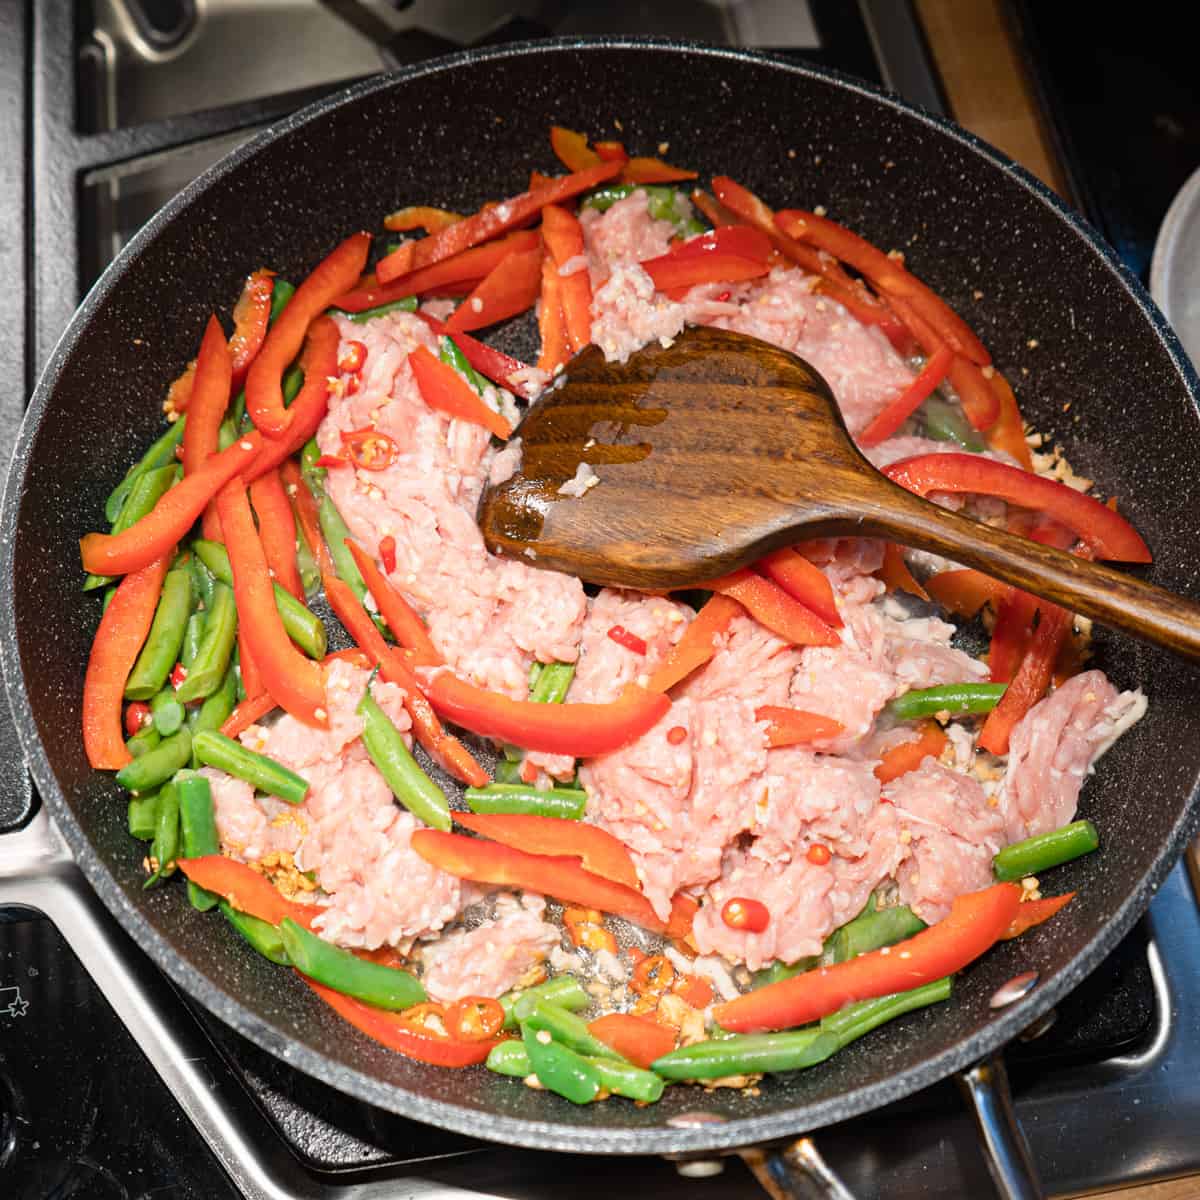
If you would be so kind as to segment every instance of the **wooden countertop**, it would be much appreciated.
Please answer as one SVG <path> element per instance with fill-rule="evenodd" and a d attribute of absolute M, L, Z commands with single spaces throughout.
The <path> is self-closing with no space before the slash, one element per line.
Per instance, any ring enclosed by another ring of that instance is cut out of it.
<path fill-rule="evenodd" d="M 954 120 L 1014 158 L 1053 189 L 1063 194 L 1063 177 L 1043 130 L 1041 115 L 999 0 L 915 0 L 915 6 L 944 86 Z M 1200 1175 L 1181 1179 L 1093 1194 L 1100 1200 L 1193 1200 L 1200 1192 Z"/>

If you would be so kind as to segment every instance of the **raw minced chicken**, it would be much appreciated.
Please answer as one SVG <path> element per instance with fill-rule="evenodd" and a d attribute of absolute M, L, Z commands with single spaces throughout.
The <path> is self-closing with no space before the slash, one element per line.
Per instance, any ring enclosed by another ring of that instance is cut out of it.
<path fill-rule="evenodd" d="M 699 900 L 692 938 L 711 969 L 740 962 L 751 969 L 817 954 L 831 931 L 855 916 L 880 888 L 930 922 L 943 918 L 955 896 L 989 883 L 992 857 L 1001 846 L 1070 821 L 1091 763 L 1145 710 L 1141 692 L 1118 692 L 1098 670 L 1086 671 L 1049 694 L 1015 727 L 1006 772 L 980 773 L 970 725 L 953 724 L 943 756 L 881 786 L 874 769 L 885 752 L 918 736 L 912 726 L 888 722 L 884 706 L 909 689 L 987 679 L 987 666 L 953 646 L 954 626 L 925 610 L 913 612 L 883 593 L 881 541 L 825 538 L 803 549 L 829 580 L 843 624 L 836 647 L 794 647 L 744 614 L 717 636 L 713 658 L 672 691 L 670 708 L 651 730 L 617 751 L 578 763 L 569 756 L 529 752 L 522 776 L 540 786 L 577 779 L 588 795 L 586 818 L 629 846 L 645 895 L 663 919 L 680 889 Z M 589 597 L 578 580 L 488 554 L 473 518 L 484 483 L 505 481 L 520 468 L 519 440 L 497 450 L 485 429 L 426 407 L 406 361 L 416 347 L 438 348 L 428 325 L 416 314 L 392 313 L 359 326 L 338 318 L 344 341 L 362 341 L 368 354 L 357 390 L 336 387 L 317 439 L 324 454 L 338 454 L 343 433 L 372 425 L 393 439 L 400 453 L 385 470 L 331 468 L 325 486 L 358 542 L 370 552 L 393 538 L 395 565 L 388 575 L 426 622 L 434 645 L 454 672 L 488 689 L 523 699 L 533 663 L 577 663 L 569 700 L 605 704 L 659 668 L 695 618 L 694 609 L 671 598 L 605 588 Z M 242 741 L 302 773 L 311 785 L 305 801 L 294 808 L 210 769 L 222 848 L 268 872 L 310 872 L 296 899 L 318 906 L 317 931 L 345 947 L 418 946 L 427 990 L 437 1000 L 507 991 L 545 959 L 554 967 L 584 961 L 561 940 L 540 896 L 493 895 L 430 866 L 409 845 L 419 820 L 398 806 L 362 746 L 356 707 L 368 673 L 336 661 L 326 669 L 329 731 L 313 731 L 286 716 L 244 732 Z M 659 295 L 641 263 L 668 251 L 676 227 L 651 218 L 644 193 L 635 192 L 603 213 L 582 210 L 585 247 L 559 274 L 588 270 L 593 290 L 593 339 L 610 359 L 621 360 L 651 340 L 669 341 L 689 323 L 711 324 L 765 339 L 807 358 L 828 380 L 851 432 L 861 431 L 915 374 L 878 329 L 863 326 L 796 267 L 778 266 L 758 281 L 695 287 L 680 299 Z M 837 720 L 842 733 L 807 747 L 771 747 L 762 705 L 790 706 Z M 900 435 L 866 452 L 879 467 L 913 454 L 960 449 L 953 444 Z M 772 915 L 760 934 L 729 928 L 720 915 L 725 901 L 757 897 Z M 375 697 L 407 738 L 409 720 L 399 688 L 377 682 Z M 561 492 L 582 497 L 597 479 L 586 461 Z M 508 383 L 527 394 L 547 384 L 547 374 L 532 367 Z M 1001 521 L 1004 506 L 971 500 L 976 515 Z M 963 496 L 933 497 L 956 508 Z"/>

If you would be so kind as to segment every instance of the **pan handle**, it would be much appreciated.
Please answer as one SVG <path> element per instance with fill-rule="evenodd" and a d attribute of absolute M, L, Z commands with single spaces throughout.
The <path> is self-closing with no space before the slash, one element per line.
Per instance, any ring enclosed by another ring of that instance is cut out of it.
<path fill-rule="evenodd" d="M 803 1137 L 770 1152 L 757 1148 L 749 1148 L 737 1152 L 771 1200 L 854 1200 L 853 1196 L 824 1160 L 811 1138 Z"/>
<path fill-rule="evenodd" d="M 970 1104 L 977 1128 L 982 1140 L 986 1161 L 1001 1200 L 1043 1200 L 1044 1194 L 1026 1141 L 1015 1113 L 1003 1057 L 998 1053 L 956 1076 L 959 1087 Z"/>

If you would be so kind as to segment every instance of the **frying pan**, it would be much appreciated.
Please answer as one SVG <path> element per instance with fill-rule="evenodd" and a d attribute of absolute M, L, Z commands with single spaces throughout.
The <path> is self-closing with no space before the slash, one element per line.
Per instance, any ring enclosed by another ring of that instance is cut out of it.
<path fill-rule="evenodd" d="M 1186 515 L 1200 509 L 1198 380 L 1169 329 L 1140 287 L 1081 220 L 1014 164 L 957 128 L 853 80 L 768 57 L 655 40 L 553 41 L 458 55 L 356 85 L 265 132 L 203 175 L 148 223 L 90 292 L 55 351 L 25 417 L 5 498 L 0 559 L 4 670 L 23 745 L 37 787 L 91 884 L 120 923 L 175 982 L 254 1042 L 345 1092 L 410 1117 L 479 1136 L 533 1147 L 618 1154 L 707 1151 L 759 1143 L 836 1122 L 897 1099 L 983 1058 L 1038 1018 L 1106 956 L 1145 908 L 1196 826 L 1200 706 L 1191 670 L 1154 649 L 1098 630 L 1095 657 L 1121 687 L 1146 686 L 1153 702 L 1145 719 L 1115 746 L 1085 790 L 1081 811 L 1101 829 L 1102 852 L 1055 871 L 1054 891 L 1077 889 L 1080 897 L 1050 926 L 999 947 L 961 975 L 953 1000 L 875 1033 L 814 1070 L 764 1080 L 758 1095 L 677 1087 L 646 1109 L 616 1102 L 581 1109 L 478 1069 L 456 1072 L 423 1066 L 376 1046 L 319 1004 L 294 977 L 256 956 L 224 922 L 195 914 L 178 886 L 143 892 L 142 848 L 126 834 L 124 805 L 110 776 L 89 770 L 79 737 L 81 684 L 99 601 L 81 595 L 77 537 L 99 524 L 104 496 L 161 424 L 160 398 L 194 350 L 210 309 L 226 317 L 244 274 L 264 263 L 297 280 L 341 237 L 358 228 L 378 229 L 382 213 L 418 201 L 464 210 L 522 189 L 531 166 L 553 171 L 545 134 L 550 123 L 615 134 L 644 154 L 667 142 L 669 160 L 736 177 L 775 205 L 823 206 L 880 245 L 903 249 L 912 268 L 969 318 L 1015 385 L 1032 425 L 1068 446 L 1074 467 L 1119 501 L 1155 551 L 1154 582 L 1194 594 L 1194 528 Z M 1025 998 L 997 1013 L 988 1000 L 1005 981 L 1032 968 L 1041 980 Z M 528 358 L 534 346 L 528 321 L 498 330 L 499 344 Z M 723 1119 L 697 1124 L 696 1109 Z"/>

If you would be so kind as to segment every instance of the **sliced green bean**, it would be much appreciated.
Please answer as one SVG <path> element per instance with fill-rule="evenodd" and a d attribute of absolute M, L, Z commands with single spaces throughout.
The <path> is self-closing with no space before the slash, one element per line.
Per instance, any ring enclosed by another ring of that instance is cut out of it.
<path fill-rule="evenodd" d="M 906 906 L 901 905 L 877 909 L 873 895 L 864 910 L 856 917 L 832 933 L 825 944 L 822 960 L 827 963 L 841 963 L 863 954 L 897 943 L 915 935 L 926 927 L 925 923 Z"/>
<path fill-rule="evenodd" d="M 569 689 L 575 673 L 575 664 L 555 662 L 545 664 L 530 692 L 530 700 L 536 703 L 554 704 L 563 702 Z"/>
<path fill-rule="evenodd" d="M 933 440 L 952 441 L 972 452 L 984 452 L 987 448 L 986 443 L 972 427 L 959 406 L 941 397 L 935 392 L 924 402 L 920 411 L 923 417 L 926 436 Z"/>
<path fill-rule="evenodd" d="M 127 814 L 127 821 L 129 833 L 138 840 L 151 841 L 157 833 L 159 804 L 159 793 L 155 791 L 143 796 L 134 796 L 129 800 Z"/>
<path fill-rule="evenodd" d="M 194 739 L 196 734 L 207 731 L 218 731 L 228 718 L 238 701 L 237 696 L 238 672 L 236 664 L 231 661 L 220 687 L 197 708 L 190 711 L 188 717 L 188 723 Z"/>
<path fill-rule="evenodd" d="M 302 802 L 308 790 L 308 782 L 293 771 L 265 755 L 250 750 L 237 741 L 215 731 L 207 730 L 197 734 L 194 740 L 194 751 L 199 762 L 219 769 L 254 786 L 258 790 L 266 792 L 293 804 Z"/>
<path fill-rule="evenodd" d="M 319 617 L 279 585 L 274 584 L 274 595 L 277 609 L 289 638 L 308 656 L 318 660 L 324 657 L 327 649 L 325 629 Z M 232 588 L 233 574 L 226 548 L 220 543 L 199 539 L 192 544 L 194 551 L 219 581 Z"/>
<path fill-rule="evenodd" d="M 290 961 L 284 948 L 282 937 L 277 927 L 232 907 L 227 901 L 219 900 L 219 908 L 229 922 L 256 951 L 271 961 L 280 965 L 290 965 Z"/>
<path fill-rule="evenodd" d="M 525 1078 L 533 1073 L 528 1053 L 520 1040 L 509 1039 L 494 1046 L 489 1053 L 485 1065 L 494 1072 L 512 1077 Z"/>
<path fill-rule="evenodd" d="M 625 1061 L 623 1056 L 591 1033 L 585 1021 L 573 1013 L 540 997 L 527 995 L 517 1001 L 514 1006 L 514 1014 L 523 1030 L 546 1031 L 558 1043 L 579 1054 Z"/>
<path fill-rule="evenodd" d="M 285 406 L 289 405 L 299 393 L 303 386 L 304 380 L 304 371 L 297 365 L 293 364 L 285 371 L 281 381 L 281 390 Z"/>
<path fill-rule="evenodd" d="M 321 584 L 320 573 L 311 549 L 302 531 L 297 527 L 296 540 L 297 566 L 305 596 L 309 599 L 320 590 Z"/>
<path fill-rule="evenodd" d="M 575 1104 L 585 1104 L 594 1100 L 600 1089 L 599 1079 L 595 1071 L 582 1056 L 554 1041 L 547 1032 L 522 1025 L 522 1038 L 533 1072 L 543 1086 Z"/>
<path fill-rule="evenodd" d="M 944 712 L 954 715 L 987 713 L 997 706 L 1007 687 L 1005 683 L 980 683 L 949 684 L 909 691 L 887 704 L 887 710 L 895 719 L 905 721 L 928 717 Z"/>
<path fill-rule="evenodd" d="M 196 611 L 189 617 L 180 651 L 179 660 L 181 664 L 185 669 L 189 670 L 193 664 L 203 641 L 206 618 L 206 611 Z"/>
<path fill-rule="evenodd" d="M 147 450 L 137 464 L 132 467 L 106 500 L 105 517 L 111 523 L 115 523 L 121 515 L 127 499 L 133 487 L 141 477 L 149 471 L 168 465 L 174 465 L 176 459 L 175 452 L 182 440 L 186 417 L 181 417 L 168 428 Z"/>
<path fill-rule="evenodd" d="M 853 1003 L 821 1019 L 820 1027 L 823 1032 L 835 1036 L 839 1050 L 879 1026 L 909 1012 L 949 999 L 952 989 L 952 979 L 948 976 L 920 987 L 874 999 Z"/>
<path fill-rule="evenodd" d="M 416 296 L 408 296 L 360 311 L 352 313 L 341 310 L 332 310 L 356 324 L 364 324 L 376 318 L 395 311 L 415 312 L 418 306 L 418 300 Z"/>
<path fill-rule="evenodd" d="M 361 959 L 308 931 L 289 918 L 284 918 L 279 927 L 285 951 L 292 964 L 305 975 L 341 993 L 390 1011 L 403 1010 L 425 1000 L 426 994 L 420 982 L 410 972 Z"/>
<path fill-rule="evenodd" d="M 179 476 L 179 468 L 173 464 L 150 469 L 139 475 L 131 484 L 120 511 L 111 526 L 111 533 L 121 533 L 146 515 L 155 505 L 161 496 L 172 486 Z M 115 580 L 113 576 L 88 574 L 82 589 L 88 591 L 107 585 Z"/>
<path fill-rule="evenodd" d="M 125 697 L 134 700 L 149 700 L 162 690 L 179 657 L 193 603 L 192 572 L 185 566 L 169 570 L 165 576 L 159 600 L 148 635 L 126 683 Z"/>
<path fill-rule="evenodd" d="M 158 745 L 122 768 L 116 775 L 117 782 L 127 790 L 136 793 L 145 793 L 167 782 L 176 772 L 187 764 L 191 756 L 192 740 L 186 725 L 176 733 L 162 740 Z"/>
<path fill-rule="evenodd" d="M 213 855 L 220 853 L 220 842 L 215 819 L 214 805 L 209 780 L 200 775 L 190 774 L 179 777 L 176 783 L 178 791 L 184 857 L 189 858 Z M 208 911 L 217 904 L 219 897 L 189 880 L 187 890 L 191 905 L 200 911 Z"/>
<path fill-rule="evenodd" d="M 329 496 L 323 493 L 320 499 L 318 513 L 320 528 L 328 547 L 337 574 L 354 592 L 360 602 L 364 601 L 367 590 L 366 585 L 346 542 L 352 535 L 344 520 Z"/>
<path fill-rule="evenodd" d="M 585 1060 L 597 1075 L 602 1088 L 613 1094 L 646 1103 L 655 1103 L 661 1098 L 665 1085 L 664 1080 L 652 1071 L 646 1070 L 629 1063 L 615 1061 L 609 1058 L 585 1056 Z"/>
<path fill-rule="evenodd" d="M 678 190 L 664 185 L 647 185 L 630 183 L 604 186 L 589 194 L 583 201 L 583 205 L 604 212 L 614 204 L 640 190 L 645 192 L 647 197 L 647 210 L 652 219 L 670 221 L 679 228 L 690 220 L 697 226 L 696 232 L 704 232 L 704 226 L 685 216 L 678 206 Z"/>
<path fill-rule="evenodd" d="M 237 608 L 232 588 L 218 581 L 215 587 L 211 606 L 207 613 L 203 639 L 186 677 L 176 690 L 179 699 L 185 703 L 208 697 L 220 687 L 231 660 L 237 632 Z"/>
<path fill-rule="evenodd" d="M 670 1080 L 710 1079 L 749 1074 L 782 1072 L 806 1068 L 825 1060 L 839 1048 L 837 1037 L 817 1027 L 797 1031 L 768 1034 L 737 1035 L 681 1047 L 657 1059 L 652 1065 L 654 1072 Z"/>
<path fill-rule="evenodd" d="M 1006 847 L 996 854 L 993 861 L 994 874 L 997 880 L 1004 881 L 1018 880 L 1072 860 L 1098 848 L 1099 838 L 1095 827 L 1089 820 L 1080 820 L 1046 833 L 1037 835 Z"/>
<path fill-rule="evenodd" d="M 550 1003 L 561 1009 L 573 1012 L 586 1009 L 592 1001 L 577 979 L 571 975 L 561 975 L 527 988 L 514 990 L 500 997 L 499 1001 L 505 1013 L 504 1029 L 515 1029 L 518 1023 L 514 1008 L 518 1002 L 530 998 Z"/>
<path fill-rule="evenodd" d="M 158 818 L 150 855 L 154 866 L 153 874 L 144 882 L 144 889 L 153 886 L 174 871 L 179 848 L 180 821 L 178 787 L 171 781 L 159 790 Z"/>
<path fill-rule="evenodd" d="M 403 738 L 390 719 L 374 699 L 368 683 L 356 711 L 363 719 L 362 740 L 369 756 L 400 803 L 425 824 L 448 832 L 452 825 L 449 803 L 444 793 L 422 769 L 407 747 Z"/>
<path fill-rule="evenodd" d="M 151 724 L 143 728 L 126 740 L 125 745 L 127 750 L 134 759 L 138 759 L 159 745 L 161 741 L 161 733 Z"/>
<path fill-rule="evenodd" d="M 273 284 L 269 324 L 273 324 L 286 307 L 295 293 L 296 288 L 290 281 L 277 277 L 273 280 Z"/>
<path fill-rule="evenodd" d="M 453 367 L 462 374 L 481 396 L 486 388 L 492 386 L 489 381 L 485 379 L 475 370 L 452 337 L 446 335 L 439 338 L 439 357 L 441 361 Z"/>
<path fill-rule="evenodd" d="M 482 788 L 467 787 L 463 795 L 471 811 L 476 813 L 529 814 L 573 820 L 582 819 L 586 808 L 587 794 L 582 789 L 554 788 L 540 790 L 530 785 L 494 783 Z"/>
<path fill-rule="evenodd" d="M 194 588 L 200 600 L 202 609 L 206 609 L 211 606 L 215 584 L 215 578 L 197 554 L 192 553 L 188 560 L 188 566 L 191 571 Z"/>
<path fill-rule="evenodd" d="M 173 687 L 167 686 L 150 700 L 150 709 L 154 727 L 164 737 L 176 733 L 183 725 L 187 715 L 186 709 L 179 699 Z"/>

